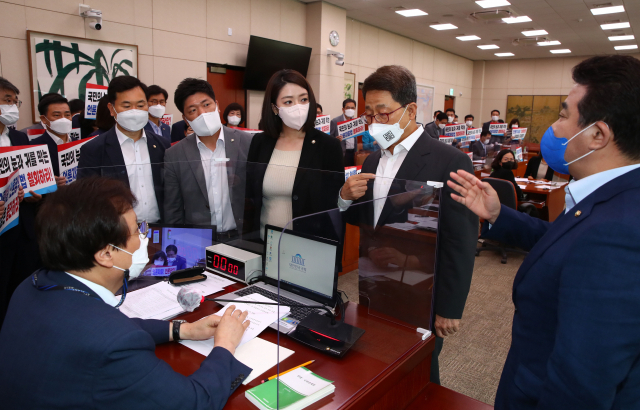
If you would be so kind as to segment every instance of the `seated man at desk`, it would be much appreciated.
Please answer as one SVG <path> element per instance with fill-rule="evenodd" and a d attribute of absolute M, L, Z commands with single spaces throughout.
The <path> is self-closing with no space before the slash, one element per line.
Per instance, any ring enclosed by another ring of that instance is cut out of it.
<path fill-rule="evenodd" d="M 179 255 L 178 254 L 178 248 L 174 245 L 168 245 L 166 248 L 166 255 L 168 263 L 167 267 L 168 266 L 176 266 L 177 270 L 186 269 L 187 262 L 185 258 Z"/>
<path fill-rule="evenodd" d="M 104 178 L 88 177 L 59 188 L 45 201 L 37 217 L 38 239 L 42 260 L 45 267 L 21 283 L 13 295 L 0 336 L 0 384 L 3 392 L 3 409 L 59 408 L 128 409 L 222 409 L 230 395 L 252 370 L 232 356 L 250 322 L 246 320 L 247 313 L 229 308 L 222 317 L 211 315 L 193 323 L 132 319 L 118 311 L 127 293 L 118 298 L 113 294 L 131 278 L 136 277 L 148 262 L 146 232 L 140 232 L 133 207 L 136 200 L 129 189 L 120 181 Z M 155 355 L 156 344 L 185 339 L 200 340 L 211 338 L 215 333 L 215 347 L 196 372 L 188 377 L 179 374 Z"/>

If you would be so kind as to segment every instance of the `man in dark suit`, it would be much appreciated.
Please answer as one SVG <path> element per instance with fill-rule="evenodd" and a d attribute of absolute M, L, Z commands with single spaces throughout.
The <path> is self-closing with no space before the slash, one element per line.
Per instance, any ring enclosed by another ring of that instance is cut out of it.
<path fill-rule="evenodd" d="M 342 106 L 343 106 L 342 110 L 343 114 L 331 120 L 330 125 L 330 135 L 333 137 L 338 138 L 341 142 L 343 152 L 345 168 L 346 167 L 355 165 L 355 155 L 357 144 L 357 137 L 344 140 L 338 134 L 338 130 L 337 123 L 353 119 L 357 116 L 356 105 L 356 101 L 352 99 L 344 99 Z"/>
<path fill-rule="evenodd" d="M 132 255 L 141 251 L 148 260 L 145 233 L 139 231 L 133 205 L 135 198 L 125 185 L 112 179 L 95 177 L 77 181 L 51 194 L 44 204 L 38 217 L 38 238 L 45 267 L 21 283 L 13 296 L 0 337 L 0 383 L 3 393 L 3 409 L 64 408 L 125 409 L 222 409 L 228 398 L 252 370 L 232 357 L 248 325 L 247 314 L 231 307 L 222 317 L 213 315 L 192 323 L 185 323 L 129 318 L 116 308 L 125 300 L 126 294 L 116 298 L 115 293 L 128 279 L 143 270 Z M 215 334 L 214 348 L 194 373 L 187 377 L 178 373 L 155 355 L 156 344 L 182 340 L 205 340 Z"/>
<path fill-rule="evenodd" d="M 447 115 L 441 112 L 436 115 L 435 121 L 428 124 L 424 127 L 425 132 L 432 138 L 438 140 L 442 136 L 444 136 L 444 126 L 446 126 L 448 119 Z"/>
<path fill-rule="evenodd" d="M 161 121 L 162 118 L 166 110 L 166 104 L 168 97 L 167 91 L 157 85 L 152 85 L 147 88 L 147 101 L 149 109 L 149 121 L 144 129 L 148 133 L 152 133 L 164 137 L 168 143 L 171 139 L 171 130 L 169 126 Z"/>
<path fill-rule="evenodd" d="M 491 135 L 488 131 L 482 131 L 481 134 L 480 139 L 474 143 L 471 147 L 473 155 L 473 160 L 481 160 L 486 159 L 487 155 L 487 151 Z"/>
<path fill-rule="evenodd" d="M 636 209 L 640 199 L 640 138 L 636 132 L 639 126 L 640 61 L 630 56 L 608 55 L 587 59 L 573 68 L 574 86 L 563 103 L 559 119 L 547 131 L 541 141 L 542 153 L 550 167 L 564 174 L 570 173 L 575 179 L 566 188 L 566 212 L 551 224 L 500 205 L 496 191 L 470 174 L 460 171 L 453 177 L 461 186 L 451 182 L 450 186 L 461 195 L 453 197 L 491 224 L 483 236 L 518 246 L 529 251 L 514 280 L 513 297 L 515 308 L 510 349 L 498 388 L 495 409 L 637 409 L 640 402 L 640 282 L 637 275 L 640 262 L 640 217 Z"/>
<path fill-rule="evenodd" d="M 187 263 L 186 259 L 178 254 L 178 249 L 176 245 L 171 244 L 166 247 L 166 253 L 168 264 L 168 266 L 175 266 L 178 270 L 187 269 Z"/>
<path fill-rule="evenodd" d="M 417 269 L 428 274 L 437 263 L 433 319 L 437 345 L 432 358 L 431 382 L 439 383 L 438 355 L 442 347 L 443 338 L 457 332 L 469 289 L 474 265 L 478 218 L 463 206 L 454 202 L 450 196 L 451 190 L 446 186 L 439 197 L 438 250 L 437 255 L 434 243 L 421 242 L 422 251 L 409 243 L 380 250 L 370 245 L 385 239 L 386 231 L 382 228 L 388 223 L 407 222 L 408 209 L 414 207 L 416 194 L 430 192 L 427 181 L 446 182 L 451 172 L 460 168 L 473 172 L 472 164 L 467 155 L 449 145 L 443 144 L 429 136 L 415 121 L 417 110 L 415 76 L 402 66 L 386 66 L 378 69 L 364 81 L 363 92 L 366 104 L 365 111 L 372 135 L 382 147 L 391 145 L 370 155 L 363 165 L 362 174 L 350 177 L 342 188 L 338 204 L 341 210 L 346 210 L 347 221 L 361 227 L 360 257 L 368 256 L 380 268 L 386 269 L 389 264 L 411 270 Z M 421 308 L 423 317 L 410 322 L 424 328 L 431 328 L 429 314 L 431 303 Z M 415 306 L 400 297 L 392 301 L 398 308 L 406 304 L 405 312 L 411 312 Z M 431 300 L 428 287 L 418 298 L 417 294 L 411 301 Z M 400 122 L 400 129 L 383 127 Z M 375 198 L 386 198 L 385 201 L 371 201 Z M 363 245 L 363 238 L 369 242 Z"/>
<path fill-rule="evenodd" d="M 183 117 L 192 127 L 195 132 L 179 143 L 167 150 L 165 161 L 165 211 L 167 223 L 179 224 L 216 225 L 218 234 L 224 235 L 228 238 L 237 236 L 242 227 L 242 222 L 245 200 L 245 187 L 246 161 L 252 136 L 241 131 L 222 126 L 218 106 L 213 89 L 207 81 L 196 79 L 185 79 L 179 84 L 174 96 L 176 106 L 183 113 Z M 229 162 L 220 161 L 227 158 Z"/>
<path fill-rule="evenodd" d="M 500 120 L 499 115 L 500 117 L 500 111 L 496 109 L 491 111 L 491 117 L 490 121 L 483 123 L 482 130 L 485 131 L 489 131 L 489 125 L 492 123 L 498 123 Z"/>
<path fill-rule="evenodd" d="M 173 143 L 181 140 L 185 138 L 185 134 L 186 124 L 184 120 L 180 120 L 182 121 L 174 122 L 171 128 L 171 143 Z"/>
<path fill-rule="evenodd" d="M 148 108 L 146 94 L 146 85 L 136 78 L 129 76 L 118 76 L 111 81 L 107 93 L 109 100 L 108 106 L 112 116 L 116 119 L 116 125 L 110 130 L 96 137 L 81 147 L 81 155 L 78 167 L 78 179 L 93 175 L 107 176 L 121 180 L 130 188 L 137 198 L 136 213 L 140 221 L 155 222 L 162 221 L 164 196 L 164 155 L 169 143 L 166 139 L 151 132 L 145 132 L 143 128 L 148 122 Z"/>
<path fill-rule="evenodd" d="M 84 116 L 82 114 L 84 110 L 85 106 L 85 102 L 79 99 L 74 99 L 69 101 L 69 105 L 71 113 L 72 119 L 72 129 L 80 129 L 82 124 L 81 125 L 81 120 Z"/>

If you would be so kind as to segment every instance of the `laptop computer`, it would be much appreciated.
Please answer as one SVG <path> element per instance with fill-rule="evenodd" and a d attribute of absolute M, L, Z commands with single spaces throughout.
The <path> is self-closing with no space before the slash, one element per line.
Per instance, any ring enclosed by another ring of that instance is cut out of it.
<path fill-rule="evenodd" d="M 263 271 L 257 283 L 224 296 L 229 300 L 256 293 L 260 294 L 274 301 L 278 301 L 278 269 L 279 267 L 280 299 L 281 303 L 291 303 L 305 305 L 324 305 L 333 309 L 337 302 L 337 288 L 338 278 L 337 261 L 339 241 L 332 240 L 288 230 L 283 233 L 283 229 L 270 225 L 265 225 L 265 245 L 262 253 Z M 326 313 L 323 309 L 291 307 L 288 315 L 269 326 L 286 334 L 293 332 L 300 321 L 311 314 Z M 280 249 L 280 257 L 278 260 L 278 249 Z"/>

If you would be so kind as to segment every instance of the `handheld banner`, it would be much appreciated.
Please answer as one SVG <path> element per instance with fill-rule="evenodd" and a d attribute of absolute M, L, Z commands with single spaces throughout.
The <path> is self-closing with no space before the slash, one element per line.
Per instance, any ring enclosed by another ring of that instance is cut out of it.
<path fill-rule="evenodd" d="M 439 141 L 449 145 L 451 145 L 455 139 L 455 137 L 441 137 L 440 136 Z"/>
<path fill-rule="evenodd" d="M 320 131 L 329 134 L 330 132 L 330 123 L 331 119 L 329 115 L 319 115 L 316 117 L 315 124 L 315 128 Z"/>
<path fill-rule="evenodd" d="M 67 135 L 69 135 L 69 140 L 72 141 L 79 141 L 81 138 L 81 132 L 80 128 L 73 128 L 71 132 Z"/>
<path fill-rule="evenodd" d="M 359 166 L 345 167 L 345 181 L 350 177 L 357 174 L 361 173 L 362 167 L 360 164 Z"/>
<path fill-rule="evenodd" d="M 85 102 L 85 112 L 84 119 L 96 119 L 97 108 L 99 100 L 107 93 L 108 86 L 86 83 Z"/>
<path fill-rule="evenodd" d="M 498 123 L 491 123 L 489 126 L 489 132 L 493 135 L 504 135 L 508 128 L 508 124 Z"/>
<path fill-rule="evenodd" d="M 169 126 L 170 127 L 172 126 L 173 118 L 173 114 L 164 114 L 162 118 L 159 120 L 163 123 Z"/>
<path fill-rule="evenodd" d="M 19 198 L 18 196 L 20 183 L 19 180 L 19 170 L 15 170 L 9 175 L 3 178 L 0 178 L 0 201 L 4 201 L 4 212 L 0 216 L 0 235 L 1 235 L 18 224 L 19 212 Z"/>
<path fill-rule="evenodd" d="M 342 137 L 343 140 L 355 137 L 365 131 L 365 124 L 363 119 L 359 117 L 357 118 L 337 123 L 338 131 L 338 135 Z"/>
<path fill-rule="evenodd" d="M 40 195 L 55 191 L 57 187 L 54 176 L 48 149 L 47 145 L 36 145 L 34 146 L 22 146 L 6 147 L 0 148 L 0 178 L 5 177 L 16 170 L 20 169 L 20 182 L 25 192 L 25 197 L 31 197 L 30 190 Z"/>
<path fill-rule="evenodd" d="M 468 141 L 475 141 L 479 139 L 481 134 L 482 130 L 481 128 L 470 128 L 472 129 L 467 129 L 467 133 Z"/>
<path fill-rule="evenodd" d="M 516 161 L 523 161 L 523 154 L 521 146 L 516 149 L 515 155 L 516 153 L 515 157 Z"/>
<path fill-rule="evenodd" d="M 58 145 L 58 157 L 60 168 L 60 176 L 64 176 L 67 184 L 71 183 L 77 179 L 77 169 L 80 157 L 80 148 L 95 137 L 94 137 L 72 142 L 65 144 Z"/>
<path fill-rule="evenodd" d="M 444 131 L 444 135 L 447 137 L 456 137 L 454 138 L 464 137 L 468 134 L 466 134 L 467 126 L 464 124 L 451 124 L 453 125 L 449 125 L 445 126 Z"/>
<path fill-rule="evenodd" d="M 512 140 L 519 140 L 524 138 L 526 134 L 527 130 L 527 128 L 513 128 L 512 131 Z"/>

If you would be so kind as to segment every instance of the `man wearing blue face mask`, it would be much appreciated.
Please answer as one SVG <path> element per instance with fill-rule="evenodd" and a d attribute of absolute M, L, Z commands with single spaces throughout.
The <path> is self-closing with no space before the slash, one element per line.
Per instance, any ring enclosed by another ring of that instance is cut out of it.
<path fill-rule="evenodd" d="M 133 76 L 120 76 L 111 80 L 107 93 L 109 101 L 108 105 L 111 115 L 116 119 L 116 125 L 110 130 L 98 136 L 82 146 L 78 170 L 78 179 L 92 175 L 108 176 L 122 181 L 129 186 L 137 199 L 135 211 L 139 221 L 156 222 L 160 221 L 163 215 L 164 183 L 163 163 L 165 151 L 170 145 L 167 139 L 144 129 L 149 117 L 146 85 Z"/>
<path fill-rule="evenodd" d="M 464 171 L 451 175 L 460 185 L 450 182 L 450 187 L 460 193 L 453 198 L 493 225 L 482 236 L 513 244 L 530 251 L 514 280 L 513 297 L 515 308 L 511 345 L 496 397 L 495 409 L 620 409 L 637 408 L 640 401 L 640 282 L 637 275 L 640 262 L 640 218 L 637 209 L 640 198 L 640 99 L 640 61 L 630 56 L 595 56 L 573 67 L 574 86 L 562 106 L 559 118 L 545 133 L 541 142 L 542 155 L 552 169 L 575 178 L 566 188 L 566 212 L 551 224 L 500 205 L 496 192 L 489 186 Z"/>

